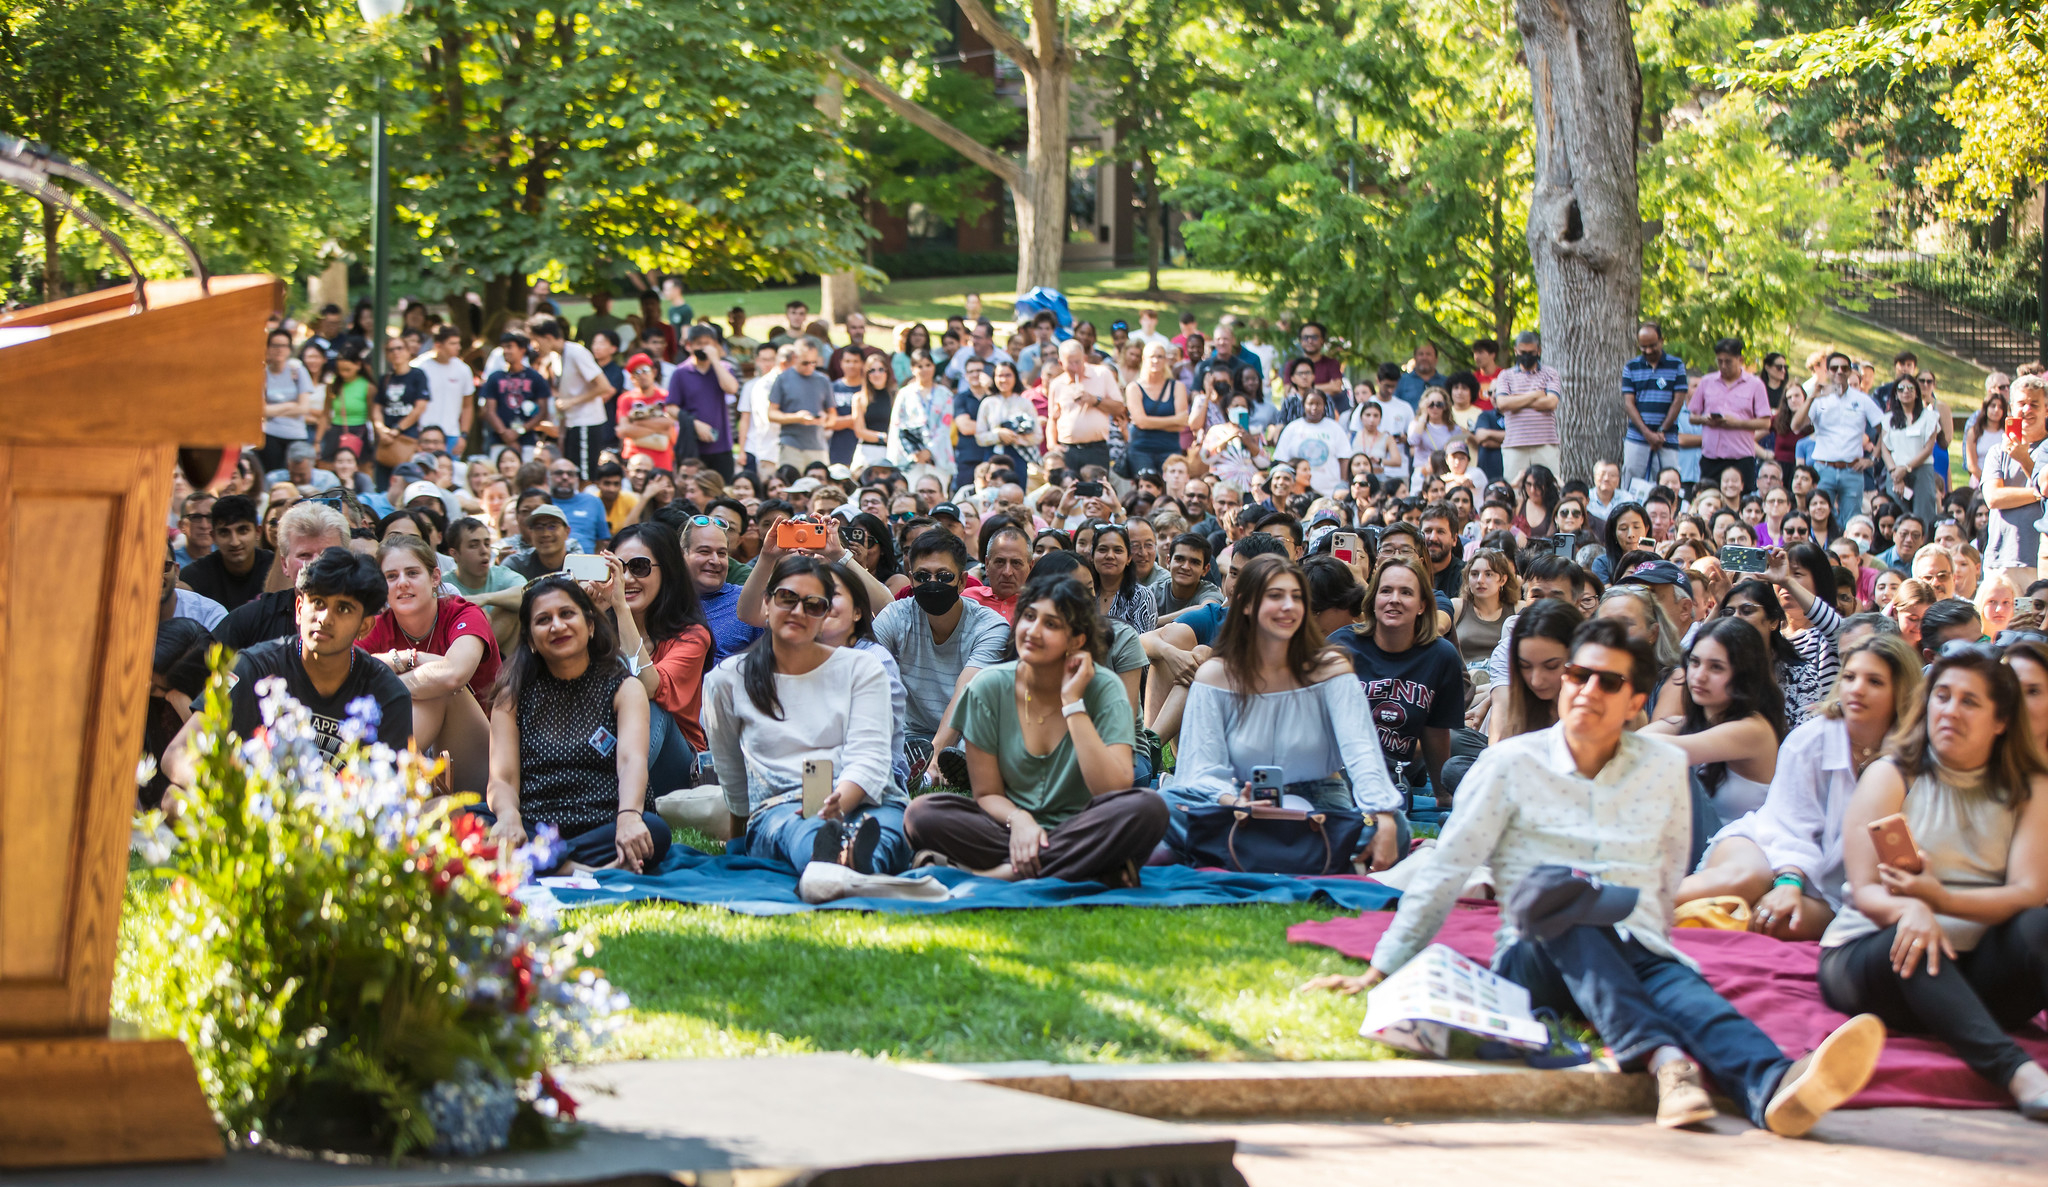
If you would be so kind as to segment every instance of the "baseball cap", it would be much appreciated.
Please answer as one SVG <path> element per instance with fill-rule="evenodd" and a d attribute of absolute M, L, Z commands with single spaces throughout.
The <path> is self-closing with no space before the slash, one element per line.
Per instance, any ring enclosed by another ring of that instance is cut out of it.
<path fill-rule="evenodd" d="M 641 352 L 632 356 L 626 363 L 626 370 L 630 372 L 644 366 L 652 368 L 655 363 L 648 354 Z"/>
<path fill-rule="evenodd" d="M 411 482 L 418 482 L 427 476 L 425 469 L 415 462 L 405 462 L 393 468 L 392 473 L 396 476 Z"/>
<path fill-rule="evenodd" d="M 1619 580 L 1616 584 L 1627 583 L 1684 586 L 1689 584 L 1684 572 L 1679 566 L 1667 560 L 1641 563 Z"/>
<path fill-rule="evenodd" d="M 1582 925 L 1610 925 L 1621 922 L 1633 911 L 1640 894 L 1635 888 L 1603 884 L 1597 875 L 1555 863 L 1537 866 L 1515 886 L 1506 905 L 1508 919 L 1521 935 L 1547 940 L 1559 937 L 1572 927 Z"/>
<path fill-rule="evenodd" d="M 559 506 L 549 503 L 539 505 L 527 514 L 529 522 L 541 518 L 553 518 L 567 523 L 566 516 Z"/>
<path fill-rule="evenodd" d="M 1446 444 L 1445 449 L 1446 453 L 1460 453 L 1470 456 L 1470 449 L 1465 439 L 1460 438 L 1453 440 Z"/>
<path fill-rule="evenodd" d="M 931 509 L 930 516 L 935 519 L 949 518 L 958 523 L 964 523 L 964 519 L 958 506 L 953 502 L 939 503 Z"/>
<path fill-rule="evenodd" d="M 828 467 L 827 474 L 834 482 L 844 482 L 851 479 L 852 473 L 848 466 L 844 464 L 833 464 Z"/>
<path fill-rule="evenodd" d="M 401 505 L 410 505 L 413 500 L 424 497 L 433 498 L 438 503 L 444 503 L 442 490 L 430 481 L 421 480 L 410 483 L 404 490 L 401 500 Z"/>
<path fill-rule="evenodd" d="M 792 493 L 808 494 L 815 491 L 824 484 L 815 478 L 807 476 L 799 479 L 787 488 Z"/>

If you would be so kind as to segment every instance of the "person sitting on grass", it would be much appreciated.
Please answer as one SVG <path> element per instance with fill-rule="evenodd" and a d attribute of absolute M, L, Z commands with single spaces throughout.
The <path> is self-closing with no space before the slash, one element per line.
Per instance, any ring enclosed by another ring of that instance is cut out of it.
<path fill-rule="evenodd" d="M 784 862 L 800 870 L 811 861 L 849 865 L 859 873 L 899 873 L 911 856 L 904 838 L 904 793 L 892 780 L 891 715 L 879 709 L 891 703 L 889 680 L 877 652 L 860 646 L 830 646 L 819 639 L 837 597 L 844 596 L 843 580 L 826 561 L 803 552 L 780 555 L 765 581 L 766 631 L 745 652 L 721 662 L 706 680 L 705 711 L 715 770 L 733 820 L 728 853 Z M 829 763 L 833 789 L 814 816 L 803 815 L 805 768 L 811 762 Z"/>
<path fill-rule="evenodd" d="M 596 601 L 611 613 L 626 662 L 650 700 L 649 788 L 653 798 L 695 783 L 696 757 L 709 747 L 701 722 L 701 694 L 707 659 L 715 646 L 675 533 L 656 524 L 631 524 L 611 539 L 610 579 L 592 588 Z"/>
<path fill-rule="evenodd" d="M 328 764 L 338 766 L 351 704 L 366 697 L 379 711 L 373 739 L 396 751 L 405 751 L 413 735 L 410 692 L 389 667 L 354 645 L 366 622 L 385 607 L 386 581 L 370 557 L 339 547 L 328 549 L 300 569 L 297 578 L 297 636 L 251 646 L 236 655 L 233 685 L 229 692 L 232 733 L 247 740 L 263 726 L 259 685 L 272 676 L 284 680 L 286 692 L 308 710 L 319 748 Z M 196 770 L 189 742 L 201 717 L 192 716 L 164 753 L 163 768 L 172 785 L 190 789 Z"/>
<path fill-rule="evenodd" d="M 1472 869 L 1488 863 L 1503 905 L 1492 969 L 1531 991 L 1532 1005 L 1575 1011 L 1592 1024 L 1624 1069 L 1649 1069 L 1659 1085 L 1658 1123 L 1666 1128 L 1701 1124 L 1717 1114 L 1702 1081 L 1702 1067 L 1757 1125 L 1783 1136 L 1799 1136 L 1865 1086 L 1883 1049 L 1885 1025 L 1872 1014 L 1851 1018 L 1796 1064 L 1712 988 L 1671 942 L 1672 898 L 1685 871 L 1691 816 L 1685 753 L 1667 742 L 1627 731 L 1659 683 L 1653 645 L 1613 619 L 1595 619 L 1577 629 L 1564 678 L 1561 721 L 1548 729 L 1508 739 L 1488 749 L 1468 774 L 1439 844 L 1427 851 L 1364 975 L 1318 977 L 1308 985 L 1356 994 L 1399 970 L 1437 935 Z M 1583 908 L 1589 921 L 1549 918 L 1563 905 Z M 1541 896 L 1518 895 L 1526 879 Z"/>
<path fill-rule="evenodd" d="M 1859 779 L 1896 728 L 1917 704 L 1921 680 L 1921 661 L 1901 636 L 1887 632 L 1855 641 L 1843 653 L 1837 683 L 1812 719 L 1792 730 L 1779 749 L 1775 773 L 1761 807 L 1721 829 L 1709 842 L 1704 862 L 1680 884 L 1677 902 L 1733 895 L 1752 907 L 1749 929 L 1786 940 L 1817 941 L 1833 918 L 1847 889 L 1840 821 Z"/>
<path fill-rule="evenodd" d="M 399 532 L 380 547 L 375 559 L 387 583 L 387 607 L 366 627 L 361 646 L 396 672 L 412 697 L 412 733 L 423 753 L 445 752 L 453 791 L 483 791 L 489 779 L 490 725 L 479 702 L 488 703 L 502 664 L 497 642 L 484 611 L 458 596 L 441 596 L 436 555 L 424 538 Z"/>
<path fill-rule="evenodd" d="M 1869 1010 L 1895 1030 L 1938 1037 L 1990 1084 L 2008 1091 L 2028 1119 L 2048 1122 L 2048 1072 L 2008 1035 L 2048 1007 L 2048 906 L 2048 764 L 2031 729 L 2018 678 L 1991 647 L 1953 647 L 1930 666 L 1917 711 L 1861 780 L 1842 817 L 1842 847 L 1851 892 L 1821 938 L 1821 997 L 1831 1009 Z M 1903 816 L 1918 858 L 1912 870 L 1881 856 L 1869 826 L 1896 814 Z"/>
<path fill-rule="evenodd" d="M 1095 592 L 1067 574 L 1035 574 L 1020 596 L 1013 641 L 1018 658 L 986 669 L 969 685 L 951 720 L 965 740 L 972 796 L 932 793 L 912 802 L 905 828 L 922 864 L 949 864 L 1002 880 L 1042 877 L 1123 887 L 1137 885 L 1139 869 L 1165 833 L 1169 810 L 1156 792 L 1132 786 L 1133 717 L 1130 702 L 1116 677 L 1096 667 L 1106 639 Z"/>
<path fill-rule="evenodd" d="M 546 576 L 528 586 L 521 606 L 519 639 L 498 683 L 493 713 L 488 808 L 476 809 L 492 826 L 493 834 L 513 845 L 524 845 L 536 826 L 549 824 L 559 832 L 568 864 L 640 871 L 657 868 L 672 842 L 669 827 L 647 804 L 648 696 L 619 654 L 615 630 L 578 582 Z"/>
<path fill-rule="evenodd" d="M 1694 772 L 1694 834 L 1691 842 L 1695 858 L 1704 855 L 1710 836 L 1762 804 L 1776 768 L 1778 747 L 1786 730 L 1783 697 L 1771 676 L 1770 659 L 1761 636 L 1743 620 L 1722 617 L 1702 624 L 1683 659 L 1684 682 L 1681 713 L 1648 723 L 1643 732 L 1666 738 L 1685 752 Z"/>
<path fill-rule="evenodd" d="M 1282 807 L 1298 809 L 1357 809 L 1368 819 L 1363 848 L 1374 871 L 1389 869 L 1407 852 L 1408 830 L 1400 796 L 1387 776 L 1385 757 L 1374 735 L 1358 726 L 1369 718 L 1366 700 L 1346 655 L 1326 643 L 1310 612 L 1303 569 L 1283 556 L 1260 556 L 1236 573 L 1228 618 L 1219 636 L 1215 655 L 1202 664 L 1188 692 L 1176 768 L 1162 791 L 1170 804 L 1181 808 L 1234 803 L 1249 793 L 1253 769 L 1264 764 L 1282 768 Z M 1185 811 L 1174 813 L 1170 830 L 1176 851 L 1186 852 Z"/>

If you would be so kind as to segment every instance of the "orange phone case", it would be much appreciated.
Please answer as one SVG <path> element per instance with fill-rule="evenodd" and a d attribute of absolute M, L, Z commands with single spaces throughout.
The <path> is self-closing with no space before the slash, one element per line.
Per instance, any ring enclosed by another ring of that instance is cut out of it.
<path fill-rule="evenodd" d="M 1881 862 L 1916 874 L 1922 870 L 1917 848 L 1904 816 L 1896 813 L 1870 823 L 1868 829 Z"/>
<path fill-rule="evenodd" d="M 823 549 L 827 542 L 826 527 L 820 523 L 807 523 L 794 520 L 784 520 L 776 525 L 776 544 L 780 549 Z"/>

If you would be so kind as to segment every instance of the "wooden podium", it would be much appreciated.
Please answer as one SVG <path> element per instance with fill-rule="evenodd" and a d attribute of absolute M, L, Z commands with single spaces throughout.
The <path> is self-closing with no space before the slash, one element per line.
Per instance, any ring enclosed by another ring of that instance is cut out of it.
<path fill-rule="evenodd" d="M 178 446 L 223 446 L 260 440 L 262 330 L 280 295 L 274 277 L 214 277 L 209 296 L 196 280 L 150 282 L 145 312 L 134 312 L 133 288 L 122 287 L 0 316 L 0 332 L 47 326 L 49 337 L 0 347 L 0 749 L 0 1168 L 219 1158 L 223 1146 L 182 1041 L 110 1038 L 110 1001 L 165 546 L 165 522 Z"/>

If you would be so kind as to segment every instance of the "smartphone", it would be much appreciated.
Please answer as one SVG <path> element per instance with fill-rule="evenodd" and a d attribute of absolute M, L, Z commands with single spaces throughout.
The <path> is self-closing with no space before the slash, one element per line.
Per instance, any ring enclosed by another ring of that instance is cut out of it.
<path fill-rule="evenodd" d="M 604 557 L 594 554 L 570 554 L 565 557 L 564 568 L 571 579 L 578 581 L 601 582 L 607 579 L 610 574 L 609 566 Z"/>
<path fill-rule="evenodd" d="M 1894 814 L 1869 823 L 1868 829 L 1881 862 L 1912 873 L 1921 873 L 1922 866 L 1917 848 L 1903 814 Z"/>
<path fill-rule="evenodd" d="M 1072 492 L 1075 497 L 1080 499 L 1099 498 L 1104 495 L 1104 488 L 1100 483 L 1092 482 L 1084 482 L 1076 485 Z"/>
<path fill-rule="evenodd" d="M 1255 766 L 1252 771 L 1249 794 L 1249 799 L 1255 802 L 1266 802 L 1277 806 L 1281 802 L 1283 783 L 1283 769 L 1277 766 Z"/>
<path fill-rule="evenodd" d="M 1570 533 L 1556 533 L 1550 536 L 1551 546 L 1554 554 L 1567 559 L 1571 559 L 1575 546 L 1576 537 Z"/>
<path fill-rule="evenodd" d="M 815 818 L 831 795 L 833 788 L 833 762 L 828 759 L 804 761 L 802 789 L 803 798 L 802 815 L 806 818 Z"/>
<path fill-rule="evenodd" d="M 783 520 L 776 524 L 776 539 L 777 547 L 784 550 L 807 549 L 823 549 L 827 542 L 827 529 L 823 521 L 807 520 L 801 516 Z"/>
<path fill-rule="evenodd" d="M 1337 531 L 1332 538 L 1332 556 L 1348 565 L 1356 563 L 1363 557 L 1362 540 L 1358 533 L 1350 531 Z"/>
<path fill-rule="evenodd" d="M 2013 615 L 2016 616 L 2033 613 L 2036 607 L 2034 598 L 2021 596 L 2015 598 Z"/>
<path fill-rule="evenodd" d="M 1724 569 L 1731 572 L 1754 573 L 1764 573 L 1768 566 L 1768 559 L 1765 549 L 1741 546 L 1725 546 L 1720 550 L 1719 559 Z"/>
<path fill-rule="evenodd" d="M 709 357 L 707 352 L 701 349 L 691 351 L 693 357 L 699 364 L 704 363 L 709 361 Z"/>
<path fill-rule="evenodd" d="M 1240 429 L 1248 430 L 1249 424 L 1249 410 L 1241 409 L 1235 413 L 1236 423 Z"/>
<path fill-rule="evenodd" d="M 2021 417 L 2016 414 L 2007 417 L 2004 426 L 2004 431 L 2008 444 L 2013 451 L 2017 452 L 2023 448 L 2024 438 L 2024 425 Z"/>

